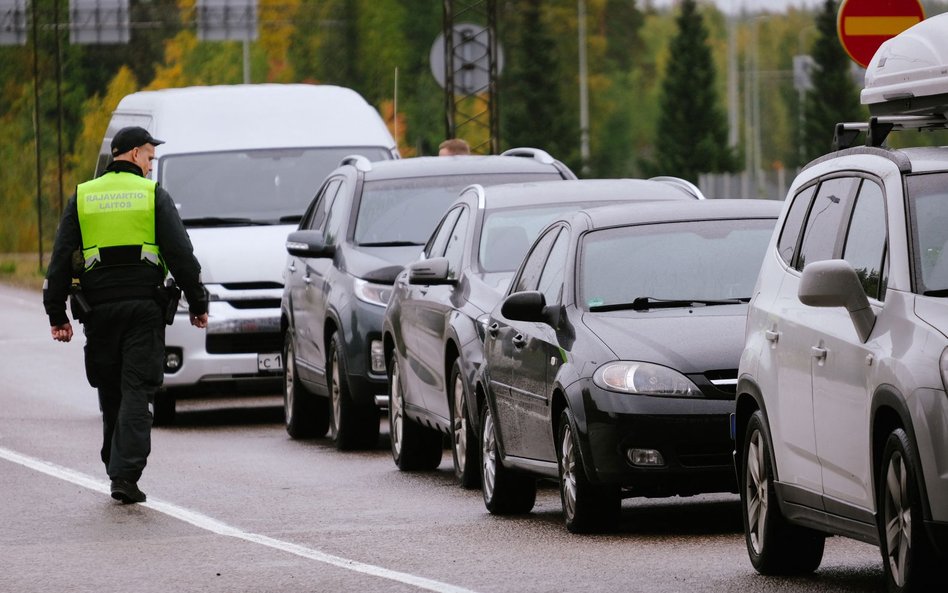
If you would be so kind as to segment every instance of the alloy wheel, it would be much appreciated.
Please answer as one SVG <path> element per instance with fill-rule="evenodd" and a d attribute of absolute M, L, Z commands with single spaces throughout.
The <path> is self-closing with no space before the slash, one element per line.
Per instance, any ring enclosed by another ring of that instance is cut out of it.
<path fill-rule="evenodd" d="M 338 353 L 333 349 L 331 360 L 331 382 L 332 386 L 331 391 L 332 421 L 332 438 L 338 438 L 341 419 L 341 392 L 339 384 L 340 378 Z"/>
<path fill-rule="evenodd" d="M 396 458 L 401 455 L 401 450 L 403 437 L 404 413 L 403 395 L 400 388 L 400 374 L 397 360 L 392 360 L 392 375 L 390 388 L 391 400 L 390 408 L 391 434 L 392 445 Z"/>
<path fill-rule="evenodd" d="M 284 375 L 285 383 L 284 391 L 285 395 L 285 422 L 288 426 L 292 425 L 295 393 L 293 388 L 295 381 L 295 367 L 292 341 L 288 337 L 284 363 L 285 369 Z"/>
<path fill-rule="evenodd" d="M 459 373 L 455 379 L 453 403 L 454 407 L 453 430 L 453 439 L 455 458 L 457 460 L 458 470 L 463 474 L 466 464 L 467 438 L 468 422 L 463 385 L 463 381 Z"/>
<path fill-rule="evenodd" d="M 483 476 L 483 488 L 486 498 L 493 498 L 495 483 L 497 458 L 496 442 L 494 434 L 492 416 L 488 408 L 484 415 L 482 460 Z"/>
<path fill-rule="evenodd" d="M 767 476 L 765 459 L 766 451 L 763 444 L 763 438 L 760 431 L 754 431 L 749 442 L 746 464 L 745 486 L 746 490 L 746 511 L 748 519 L 748 530 L 752 547 L 755 553 L 760 554 L 763 549 L 764 532 L 767 520 L 768 496 L 769 481 Z"/>
<path fill-rule="evenodd" d="M 567 517 L 574 517 L 576 512 L 576 494 L 577 490 L 576 469 L 576 457 L 573 445 L 570 425 L 566 423 L 563 428 L 561 446 L 561 486 L 563 497 L 564 512 Z"/>
<path fill-rule="evenodd" d="M 888 463 L 884 493 L 884 518 L 887 559 L 893 580 L 899 587 L 904 586 L 908 558 L 911 551 L 912 524 L 911 517 L 911 506 L 908 494 L 908 478 L 903 457 L 898 452 L 894 452 Z"/>

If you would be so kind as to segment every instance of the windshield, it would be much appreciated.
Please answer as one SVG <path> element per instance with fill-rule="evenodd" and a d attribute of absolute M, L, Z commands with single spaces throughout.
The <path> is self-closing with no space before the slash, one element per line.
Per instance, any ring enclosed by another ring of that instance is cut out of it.
<path fill-rule="evenodd" d="M 186 221 L 205 218 L 247 219 L 246 222 L 276 223 L 283 219 L 301 216 L 324 179 L 347 155 L 361 154 L 372 160 L 390 159 L 389 151 L 380 147 L 334 147 L 322 148 L 271 149 L 175 155 L 161 157 L 159 182 L 171 195 L 178 208 L 181 218 Z"/>
<path fill-rule="evenodd" d="M 913 285 L 920 294 L 935 293 L 936 296 L 948 296 L 948 173 L 941 173 L 913 175 L 906 177 L 909 207 L 911 215 L 910 229 L 915 259 Z"/>
<path fill-rule="evenodd" d="M 636 299 L 656 299 L 689 303 L 699 301 L 725 301 L 750 298 L 775 224 L 775 219 L 731 219 L 640 225 L 607 229 L 588 233 L 583 239 L 578 280 L 579 297 L 587 308 L 599 309 L 626 304 L 632 305 Z"/>
<path fill-rule="evenodd" d="M 483 272 L 512 272 L 517 269 L 537 235 L 551 222 L 565 212 L 575 210 L 580 207 L 594 207 L 602 203 L 584 202 L 580 205 L 568 203 L 551 206 L 496 209 L 486 212 L 480 233 L 478 255 L 478 262 Z"/>
<path fill-rule="evenodd" d="M 424 245 L 441 218 L 463 188 L 474 183 L 485 185 L 529 181 L 560 179 L 556 173 L 504 174 L 487 173 L 476 174 L 365 181 L 358 212 L 354 237 L 356 244 L 367 245 Z"/>

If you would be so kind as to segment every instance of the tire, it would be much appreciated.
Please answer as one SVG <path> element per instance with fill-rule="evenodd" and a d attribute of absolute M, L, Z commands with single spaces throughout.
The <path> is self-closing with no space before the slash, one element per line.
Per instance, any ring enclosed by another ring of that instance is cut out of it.
<path fill-rule="evenodd" d="M 391 449 L 394 463 L 401 471 L 424 470 L 433 470 L 439 466 L 442 456 L 442 436 L 440 432 L 421 425 L 408 418 L 405 412 L 405 400 L 400 378 L 400 372 L 397 358 L 393 354 L 389 367 L 389 418 Z"/>
<path fill-rule="evenodd" d="M 452 453 L 455 475 L 463 488 L 470 489 L 479 487 L 481 482 L 480 463 L 478 440 L 474 428 L 474 424 L 470 419 L 470 412 L 468 406 L 468 392 L 463 378 L 460 357 L 453 362 L 448 388 L 449 404 L 452 431 L 451 438 Z"/>
<path fill-rule="evenodd" d="M 283 385 L 285 424 L 287 432 L 292 439 L 299 439 L 325 436 L 329 427 L 329 404 L 327 398 L 317 397 L 304 387 L 296 372 L 295 349 L 290 331 L 285 334 L 283 353 L 284 361 L 284 380 Z"/>
<path fill-rule="evenodd" d="M 536 481 L 533 477 L 516 473 L 503 466 L 500 457 L 496 429 L 489 405 L 485 403 L 481 418 L 481 444 L 482 492 L 485 505 L 489 513 L 497 515 L 520 514 L 530 512 L 534 506 L 537 492 Z"/>
<path fill-rule="evenodd" d="M 899 427 L 890 434 L 885 444 L 877 491 L 877 506 L 879 519 L 880 549 L 882 554 L 887 590 L 891 593 L 901 593 L 936 590 L 936 554 L 925 529 L 920 495 L 918 489 L 918 464 L 912 447 L 904 430 Z M 944 586 L 943 576 L 940 587 Z"/>
<path fill-rule="evenodd" d="M 359 405 L 353 401 L 348 385 L 344 347 L 338 333 L 334 333 L 331 337 L 327 356 L 328 366 L 327 372 L 331 411 L 330 418 L 330 435 L 338 450 L 350 450 L 374 448 L 378 445 L 379 431 L 379 413 L 374 403 Z"/>
<path fill-rule="evenodd" d="M 825 536 L 816 531 L 789 523 L 781 512 L 774 485 L 774 474 L 771 459 L 771 439 L 761 410 L 752 415 L 746 429 L 741 461 L 741 502 L 746 544 L 751 563 L 758 572 L 765 575 L 793 575 L 811 573 L 817 569 L 822 559 L 825 541 Z"/>
<path fill-rule="evenodd" d="M 618 486 L 593 484 L 587 477 L 581 458 L 578 437 L 575 430 L 572 414 L 568 408 L 561 413 L 558 435 L 559 487 L 566 527 L 571 533 L 599 533 L 615 526 L 619 519 L 621 508 L 621 495 Z"/>
<path fill-rule="evenodd" d="M 176 398 L 175 394 L 167 389 L 162 388 L 155 393 L 153 405 L 153 426 L 169 426 L 174 424 L 176 413 Z"/>

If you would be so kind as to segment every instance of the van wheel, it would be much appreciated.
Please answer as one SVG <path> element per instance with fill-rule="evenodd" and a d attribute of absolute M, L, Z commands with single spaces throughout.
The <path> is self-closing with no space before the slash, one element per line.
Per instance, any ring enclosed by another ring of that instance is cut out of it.
<path fill-rule="evenodd" d="M 752 565 L 760 573 L 766 575 L 784 575 L 809 573 L 815 571 L 821 562 L 826 538 L 817 531 L 791 524 L 782 515 L 774 486 L 774 474 L 771 461 L 771 439 L 761 411 L 755 411 L 746 427 L 741 468 L 742 487 L 741 498 L 746 545 Z"/>
<path fill-rule="evenodd" d="M 578 439 L 573 426 L 573 416 L 567 407 L 561 412 L 559 434 L 559 481 L 561 498 L 566 526 L 571 533 L 598 533 L 614 526 L 618 521 L 621 509 L 621 499 L 619 487 L 612 485 L 590 483 L 581 460 Z"/>
<path fill-rule="evenodd" d="M 433 470 L 439 466 L 442 456 L 442 438 L 441 433 L 412 421 L 406 414 L 404 394 L 400 381 L 400 373 L 397 358 L 393 355 L 390 363 L 389 418 L 391 447 L 394 464 L 402 471 L 419 470 Z"/>
<path fill-rule="evenodd" d="M 329 363 L 328 379 L 331 405 L 330 426 L 330 435 L 338 450 L 348 450 L 374 448 L 378 444 L 379 432 L 379 415 L 374 403 L 367 405 L 358 405 L 353 401 L 349 388 L 345 363 L 344 347 L 338 333 L 334 333 L 331 338 L 327 359 Z"/>
<path fill-rule="evenodd" d="M 284 408 L 286 429 L 291 438 L 296 439 L 324 436 L 329 428 L 329 403 L 325 398 L 317 397 L 304 387 L 296 373 L 295 350 L 292 335 L 288 330 L 285 335 L 283 352 L 284 362 Z"/>
<path fill-rule="evenodd" d="M 918 467 L 912 447 L 904 430 L 900 428 L 893 431 L 886 440 L 878 486 L 879 534 L 887 591 L 897 593 L 933 590 L 935 583 L 935 554 L 924 527 L 921 503 L 917 485 Z"/>
<path fill-rule="evenodd" d="M 174 424 L 176 413 L 176 397 L 173 391 L 170 391 L 165 388 L 161 388 L 155 393 L 153 405 L 153 426 L 169 426 Z"/>
<path fill-rule="evenodd" d="M 449 404 L 451 415 L 451 425 L 452 429 L 451 440 L 455 475 L 463 487 L 468 489 L 477 488 L 480 484 L 481 475 L 479 464 L 479 450 L 477 435 L 474 430 L 474 424 L 471 420 L 468 405 L 468 399 L 461 367 L 461 361 L 459 357 L 453 363 L 448 386 L 449 390 Z"/>
<path fill-rule="evenodd" d="M 492 514 L 500 515 L 528 513 L 534 507 L 537 492 L 536 481 L 533 477 L 516 473 L 503 466 L 498 448 L 497 434 L 489 404 L 485 404 L 482 412 L 481 425 L 482 493 L 486 508 Z"/>

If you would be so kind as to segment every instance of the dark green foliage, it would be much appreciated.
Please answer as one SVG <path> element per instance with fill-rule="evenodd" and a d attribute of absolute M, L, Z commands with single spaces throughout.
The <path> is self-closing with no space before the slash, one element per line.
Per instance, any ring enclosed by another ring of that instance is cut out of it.
<path fill-rule="evenodd" d="M 835 124 L 839 122 L 867 120 L 867 114 L 859 103 L 858 90 L 851 71 L 851 61 L 840 43 L 837 32 L 837 1 L 825 0 L 822 11 L 816 17 L 817 37 L 813 49 L 814 69 L 812 76 L 813 87 L 807 92 L 804 107 L 803 141 L 805 162 L 830 151 Z"/>
<path fill-rule="evenodd" d="M 602 25 L 606 40 L 606 60 L 609 68 L 622 72 L 626 72 L 639 63 L 644 49 L 640 35 L 640 31 L 645 21 L 641 12 L 637 7 L 635 0 L 607 0 Z"/>
<path fill-rule="evenodd" d="M 715 79 L 715 70 L 708 42 L 708 34 L 701 15 L 697 12 L 695 0 L 683 0 L 677 21 L 678 31 L 671 43 L 670 57 L 662 85 L 661 108 L 656 136 L 655 158 L 649 168 L 652 173 L 679 176 L 697 183 L 700 172 L 728 172 L 736 170 L 735 158 L 728 146 L 727 123 L 719 104 Z"/>
<path fill-rule="evenodd" d="M 546 150 L 578 171 L 578 113 L 566 108 L 557 82 L 565 75 L 556 57 L 556 39 L 551 35 L 542 19 L 542 0 L 518 0 L 504 3 L 500 19 L 507 26 L 502 36 L 506 62 L 500 85 L 501 140 L 502 148 L 530 146 Z"/>

